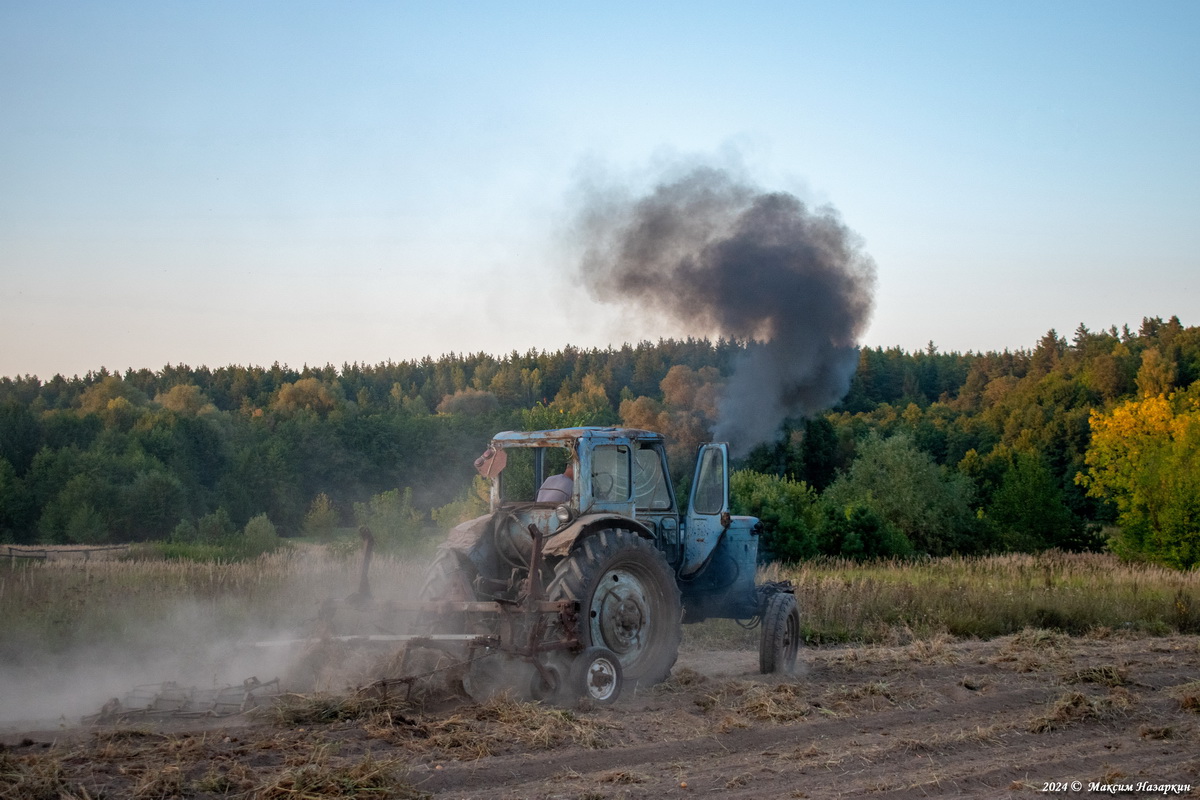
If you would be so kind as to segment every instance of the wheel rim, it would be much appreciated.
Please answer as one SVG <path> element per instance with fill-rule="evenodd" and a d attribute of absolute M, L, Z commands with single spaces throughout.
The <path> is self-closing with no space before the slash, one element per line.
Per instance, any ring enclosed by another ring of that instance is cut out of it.
<path fill-rule="evenodd" d="M 602 644 L 616 654 L 623 664 L 628 664 L 636 660 L 652 638 L 652 613 L 655 595 L 640 575 L 624 568 L 606 571 L 598 586 L 592 604 L 590 619 L 591 639 L 595 644 Z"/>
<path fill-rule="evenodd" d="M 584 676 L 584 689 L 587 696 L 598 702 L 604 702 L 613 697 L 619 689 L 618 682 L 618 668 L 608 658 L 598 657 L 588 664 Z"/>
<path fill-rule="evenodd" d="M 790 670 L 798 654 L 799 638 L 799 625 L 796 613 L 788 613 L 786 620 L 785 631 L 783 641 L 783 655 L 785 668 Z"/>

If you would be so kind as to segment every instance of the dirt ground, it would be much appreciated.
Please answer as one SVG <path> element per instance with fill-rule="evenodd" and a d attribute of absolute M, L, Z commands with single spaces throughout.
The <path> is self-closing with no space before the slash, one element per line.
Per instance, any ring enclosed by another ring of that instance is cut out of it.
<path fill-rule="evenodd" d="M 1200 637 L 1071 637 L 1045 631 L 1028 632 L 987 642 L 934 639 L 893 646 L 839 646 L 805 650 L 799 675 L 786 679 L 759 676 L 756 652 L 685 649 L 669 682 L 622 698 L 614 707 L 559 709 L 500 698 L 481 704 L 464 700 L 421 707 L 377 700 L 307 707 L 297 698 L 288 718 L 228 719 L 4 734 L 0 754 L 0 798 L 214 797 L 661 798 L 697 795 L 736 798 L 794 798 L 1071 795 L 1200 796 Z"/>

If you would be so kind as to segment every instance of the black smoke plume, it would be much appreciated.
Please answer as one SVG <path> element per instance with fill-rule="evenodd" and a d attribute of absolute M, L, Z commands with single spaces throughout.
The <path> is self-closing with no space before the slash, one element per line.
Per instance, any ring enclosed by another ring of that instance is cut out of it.
<path fill-rule="evenodd" d="M 758 443 L 774 440 L 784 419 L 811 416 L 837 403 L 846 393 L 858 360 L 858 342 L 872 313 L 875 266 L 858 239 L 829 207 L 811 210 L 791 193 L 763 191 L 721 169 L 697 166 L 677 178 L 665 180 L 642 198 L 596 189 L 588 193 L 577 223 L 583 237 L 582 278 L 594 295 L 602 301 L 634 305 L 669 317 L 689 333 L 751 341 L 724 390 L 714 437 L 730 442 L 735 454 L 743 455 Z"/>

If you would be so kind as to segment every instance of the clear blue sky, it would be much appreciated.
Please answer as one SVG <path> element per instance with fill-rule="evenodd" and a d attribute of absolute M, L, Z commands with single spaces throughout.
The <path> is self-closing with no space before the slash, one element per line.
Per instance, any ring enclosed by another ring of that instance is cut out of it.
<path fill-rule="evenodd" d="M 592 302 L 576 284 L 562 233 L 578 176 L 601 170 L 643 181 L 657 163 L 681 156 L 740 162 L 759 185 L 835 206 L 878 264 L 876 311 L 864 344 L 959 351 L 1031 347 L 1050 326 L 1068 336 L 1081 321 L 1094 328 L 1177 314 L 1189 325 L 1200 319 L 1200 2 L 783 2 L 779 3 L 35 2 L 0 0 L 0 375 L 191 365 L 374 362 L 461 352 L 604 345 L 687 332 Z"/>

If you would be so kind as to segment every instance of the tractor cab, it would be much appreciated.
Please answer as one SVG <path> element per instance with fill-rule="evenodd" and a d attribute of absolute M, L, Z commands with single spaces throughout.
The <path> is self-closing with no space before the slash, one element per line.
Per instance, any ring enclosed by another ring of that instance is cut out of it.
<path fill-rule="evenodd" d="M 627 530 L 651 541 L 674 571 L 683 591 L 688 622 L 712 616 L 753 616 L 758 601 L 754 588 L 759 521 L 751 517 L 735 517 L 730 514 L 728 451 L 726 443 L 705 444 L 699 449 L 687 511 L 679 508 L 671 481 L 663 435 L 654 432 L 628 428 L 585 427 L 533 432 L 506 432 L 497 434 L 476 464 L 478 472 L 491 480 L 491 511 L 511 517 L 510 552 L 526 552 L 528 524 L 534 524 L 546 539 L 546 555 L 565 556 L 585 535 L 602 528 Z"/>

